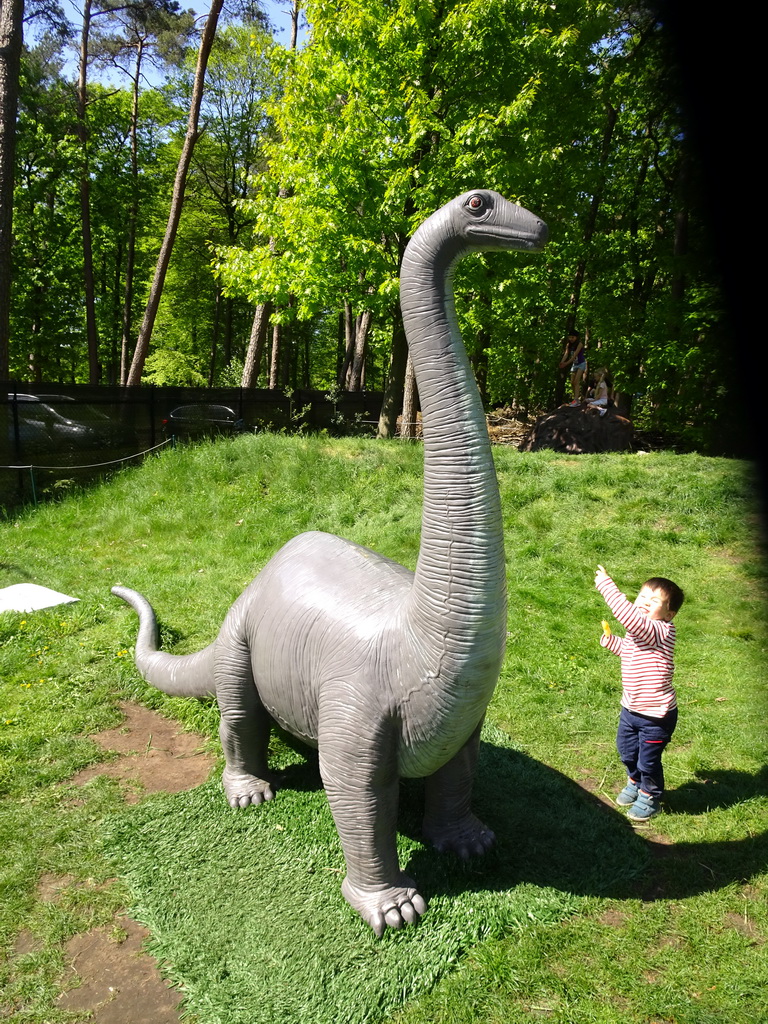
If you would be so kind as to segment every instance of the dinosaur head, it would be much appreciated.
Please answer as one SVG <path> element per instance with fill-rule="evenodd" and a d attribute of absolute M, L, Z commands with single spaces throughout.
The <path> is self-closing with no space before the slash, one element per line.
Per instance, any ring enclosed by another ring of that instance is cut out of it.
<path fill-rule="evenodd" d="M 497 192 L 485 189 L 475 189 L 464 193 L 442 207 L 423 222 L 413 236 L 406 250 L 403 263 L 406 274 L 411 263 L 429 260 L 437 271 L 450 273 L 455 262 L 463 256 L 474 251 L 517 249 L 537 252 L 544 246 L 548 235 L 547 226 L 542 220 L 527 210 L 507 200 Z"/>
<path fill-rule="evenodd" d="M 460 195 L 448 205 L 453 231 L 462 238 L 467 250 L 514 249 L 537 251 L 543 248 L 548 236 L 548 230 L 545 223 L 527 210 L 507 200 L 497 192 L 483 189 L 476 189 Z"/>

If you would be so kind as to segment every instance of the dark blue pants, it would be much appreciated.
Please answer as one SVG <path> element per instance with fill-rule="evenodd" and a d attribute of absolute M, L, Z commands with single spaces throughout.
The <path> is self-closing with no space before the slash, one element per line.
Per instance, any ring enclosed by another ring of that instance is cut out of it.
<path fill-rule="evenodd" d="M 639 788 L 653 797 L 660 798 L 664 789 L 664 776 L 662 762 L 662 753 L 669 742 L 677 724 L 678 712 L 677 708 L 672 709 L 662 718 L 655 718 L 635 713 L 622 706 L 617 735 L 617 748 L 621 759 L 627 770 L 628 776 Z"/>

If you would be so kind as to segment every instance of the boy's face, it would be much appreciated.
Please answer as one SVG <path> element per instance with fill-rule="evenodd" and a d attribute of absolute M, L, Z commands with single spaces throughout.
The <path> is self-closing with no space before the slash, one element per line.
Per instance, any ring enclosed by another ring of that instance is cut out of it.
<path fill-rule="evenodd" d="M 644 584 L 634 602 L 634 606 L 653 620 L 671 621 L 676 613 L 670 610 L 668 598 L 662 591 L 652 589 Z"/>

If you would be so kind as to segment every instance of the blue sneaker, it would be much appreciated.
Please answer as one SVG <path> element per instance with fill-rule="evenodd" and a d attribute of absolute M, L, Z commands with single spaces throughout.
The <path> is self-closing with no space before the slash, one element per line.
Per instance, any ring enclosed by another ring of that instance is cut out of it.
<path fill-rule="evenodd" d="M 636 802 L 638 795 L 638 786 L 633 782 L 629 780 L 623 790 L 619 793 L 615 799 L 616 804 L 620 806 L 630 806 Z"/>
<path fill-rule="evenodd" d="M 633 821 L 644 822 L 660 813 L 661 806 L 661 802 L 660 798 L 651 796 L 642 791 L 638 791 L 637 799 L 628 811 L 627 817 Z"/>

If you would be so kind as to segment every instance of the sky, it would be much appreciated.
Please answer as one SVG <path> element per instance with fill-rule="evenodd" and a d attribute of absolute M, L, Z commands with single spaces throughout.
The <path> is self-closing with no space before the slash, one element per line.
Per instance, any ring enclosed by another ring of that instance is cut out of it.
<path fill-rule="evenodd" d="M 271 23 L 276 27 L 276 36 L 279 42 L 288 45 L 290 38 L 291 23 L 290 10 L 290 4 L 277 2 L 277 0 L 262 0 L 262 6 L 265 10 Z M 298 45 L 301 46 L 306 30 L 302 30 L 303 19 L 301 19 L 299 28 Z"/>
<path fill-rule="evenodd" d="M 286 0 L 261 0 L 261 5 L 274 29 L 276 40 L 286 46 L 290 43 L 291 26 L 290 3 Z M 81 23 L 81 9 L 78 0 L 62 0 L 62 4 L 67 17 L 74 26 L 76 34 Z M 178 0 L 180 7 L 184 10 L 191 10 L 201 18 L 207 14 L 211 4 L 205 0 Z M 71 77 L 76 77 L 77 72 L 76 39 L 71 58 L 65 62 L 65 70 Z M 301 18 L 298 37 L 298 47 L 302 46 L 307 34 L 306 22 Z M 92 79 L 96 78 L 105 82 L 109 80 L 109 76 L 105 74 L 99 75 L 94 68 L 89 74 Z M 160 83 L 153 80 L 152 72 L 148 71 L 149 84 L 156 85 Z M 125 85 L 125 81 L 115 75 L 114 84 Z M 26 31 L 25 37 L 30 33 Z"/>

